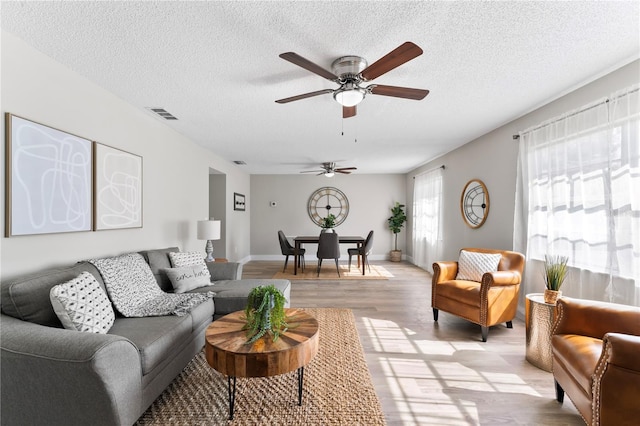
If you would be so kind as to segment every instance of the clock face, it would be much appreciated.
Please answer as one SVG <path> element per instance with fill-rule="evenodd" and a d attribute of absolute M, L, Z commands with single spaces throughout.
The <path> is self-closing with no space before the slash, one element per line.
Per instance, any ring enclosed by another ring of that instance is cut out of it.
<path fill-rule="evenodd" d="M 320 227 L 322 223 L 322 219 L 332 214 L 336 217 L 335 222 L 335 226 L 341 225 L 347 217 L 349 210 L 349 204 L 346 195 L 341 191 L 336 188 L 330 187 L 324 187 L 313 192 L 308 201 L 308 213 L 312 221 Z"/>
<path fill-rule="evenodd" d="M 489 212 L 489 195 L 486 187 L 483 182 L 477 179 L 473 179 L 467 183 L 462 193 L 460 205 L 463 219 L 471 228 L 478 228 L 485 222 Z"/>

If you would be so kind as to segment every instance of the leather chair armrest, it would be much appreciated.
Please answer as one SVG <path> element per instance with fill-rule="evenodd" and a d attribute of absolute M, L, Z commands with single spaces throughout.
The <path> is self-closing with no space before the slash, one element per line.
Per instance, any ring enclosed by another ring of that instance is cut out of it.
<path fill-rule="evenodd" d="M 485 273 L 482 278 L 482 283 L 487 283 L 491 286 L 502 286 L 515 285 L 520 284 L 521 280 L 521 276 L 519 272 L 515 271 L 494 271 Z"/>
<path fill-rule="evenodd" d="M 632 371 L 640 373 L 640 347 L 640 336 L 618 333 L 608 333 L 604 335 L 603 346 L 603 350 L 600 362 L 605 362 Z M 598 372 L 599 368 L 595 370 Z"/>
<path fill-rule="evenodd" d="M 603 339 L 606 333 L 614 332 L 640 336 L 640 308 L 632 306 L 566 297 L 562 297 L 556 304 L 556 321 L 553 328 L 552 334 L 575 334 L 599 339 Z"/>
<path fill-rule="evenodd" d="M 593 375 L 592 401 L 593 413 L 592 423 L 600 425 L 616 425 L 637 424 L 640 408 L 638 408 L 638 389 L 640 389 L 640 349 L 640 336 L 617 333 L 608 333 L 604 335 L 602 353 Z"/>
<path fill-rule="evenodd" d="M 457 274 L 458 264 L 456 261 L 442 261 L 440 262 L 434 262 L 433 265 L 434 274 L 433 275 L 433 282 L 434 284 L 455 279 Z"/>

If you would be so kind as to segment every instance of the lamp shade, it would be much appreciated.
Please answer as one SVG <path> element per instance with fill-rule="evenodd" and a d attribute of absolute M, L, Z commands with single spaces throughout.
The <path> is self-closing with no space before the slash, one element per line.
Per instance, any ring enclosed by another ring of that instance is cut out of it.
<path fill-rule="evenodd" d="M 217 220 L 203 220 L 197 222 L 197 238 L 200 240 L 216 240 L 220 239 L 221 233 L 221 221 Z"/>

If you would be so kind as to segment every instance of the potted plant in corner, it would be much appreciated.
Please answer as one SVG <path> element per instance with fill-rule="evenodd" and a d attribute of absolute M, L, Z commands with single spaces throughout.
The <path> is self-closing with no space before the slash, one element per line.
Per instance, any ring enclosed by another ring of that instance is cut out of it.
<path fill-rule="evenodd" d="M 261 285 L 254 288 L 249 294 L 245 311 L 246 323 L 243 327 L 243 330 L 247 330 L 247 343 L 253 343 L 268 333 L 272 335 L 274 343 L 288 328 L 284 307 L 286 300 L 282 292 L 273 285 L 265 286 Z"/>
<path fill-rule="evenodd" d="M 391 208 L 392 215 L 388 219 L 388 224 L 389 228 L 394 234 L 395 238 L 394 249 L 390 253 L 390 260 L 396 262 L 401 262 L 402 251 L 398 249 L 397 243 L 398 235 L 401 231 L 404 224 L 407 220 L 407 218 L 403 210 L 403 208 L 406 206 L 396 201 L 395 206 Z"/>
<path fill-rule="evenodd" d="M 321 232 L 325 232 L 329 231 L 333 232 L 333 228 L 336 226 L 335 223 L 336 218 L 334 214 L 330 214 L 326 217 L 322 218 L 321 224 L 321 228 L 322 228 Z"/>
<path fill-rule="evenodd" d="M 568 257 L 557 255 L 555 256 L 545 255 L 544 272 L 544 276 L 546 288 L 544 294 L 544 302 L 550 304 L 555 304 L 558 298 L 561 297 L 561 293 L 560 289 L 567 275 L 567 267 Z"/>

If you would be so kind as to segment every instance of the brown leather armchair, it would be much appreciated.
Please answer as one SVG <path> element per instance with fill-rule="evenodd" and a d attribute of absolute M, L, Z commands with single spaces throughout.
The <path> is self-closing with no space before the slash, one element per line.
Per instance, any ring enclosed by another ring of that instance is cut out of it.
<path fill-rule="evenodd" d="M 640 420 L 640 308 L 617 304 L 563 297 L 558 300 L 556 308 L 556 319 L 551 339 L 554 376 L 557 402 L 563 403 L 565 391 L 588 425 L 637 425 Z"/>
<path fill-rule="evenodd" d="M 432 304 L 434 320 L 438 322 L 438 314 L 440 310 L 456 315 L 481 326 L 482 341 L 486 342 L 490 326 L 505 322 L 508 328 L 512 328 L 512 321 L 516 314 L 520 284 L 524 266 L 524 256 L 518 252 L 475 248 L 465 248 L 461 250 L 484 253 L 500 253 L 502 257 L 498 266 L 498 271 L 484 273 L 481 282 L 462 280 L 457 280 L 458 261 L 437 262 L 433 263 L 432 294 Z"/>

